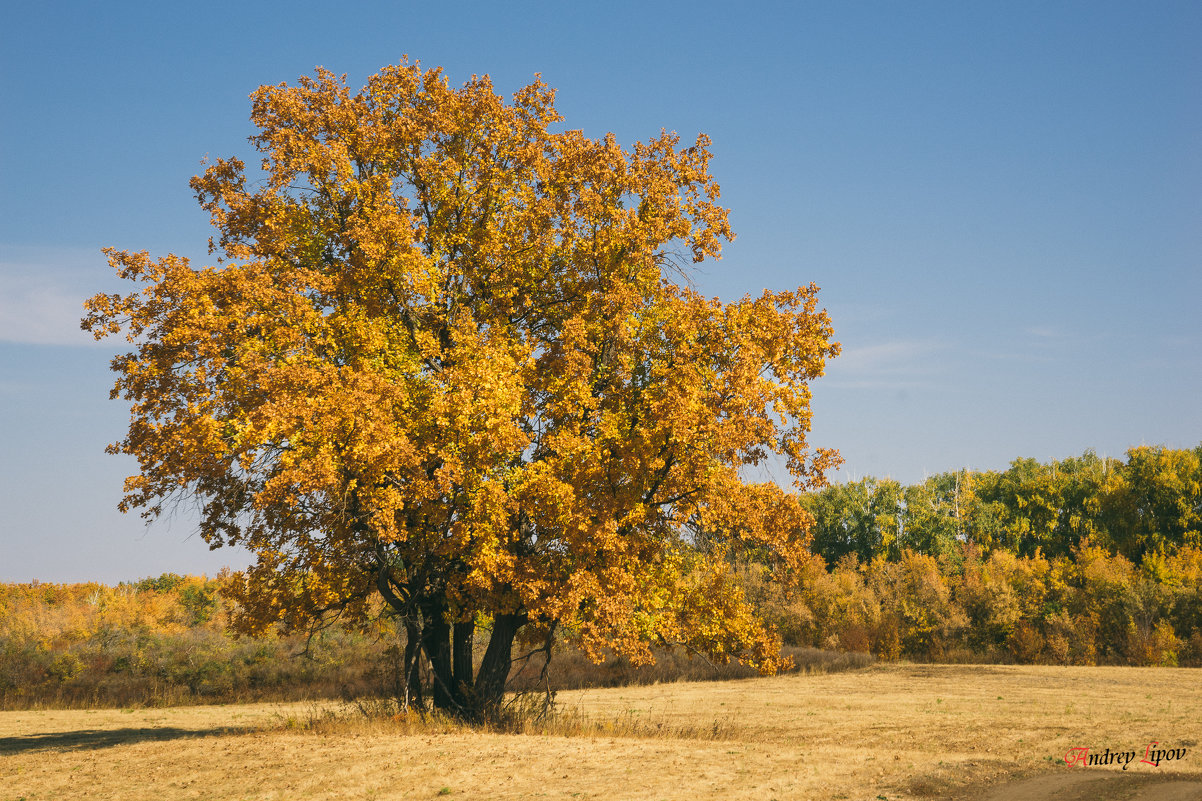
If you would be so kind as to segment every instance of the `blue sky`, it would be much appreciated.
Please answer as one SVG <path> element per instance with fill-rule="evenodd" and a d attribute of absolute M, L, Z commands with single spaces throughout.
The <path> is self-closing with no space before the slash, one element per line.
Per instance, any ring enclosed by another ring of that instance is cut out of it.
<path fill-rule="evenodd" d="M 6 5 L 0 19 L 0 371 L 3 447 L 0 454 L 0 581 L 119 581 L 168 571 L 201 573 L 246 563 L 244 553 L 209 550 L 193 533 L 187 508 L 149 527 L 114 509 L 132 462 L 102 452 L 125 432 L 126 410 L 107 399 L 112 345 L 91 343 L 78 329 L 81 300 L 98 291 L 120 291 L 98 251 L 104 245 L 205 258 L 208 222 L 186 185 L 204 156 L 250 155 L 249 94 L 260 84 L 292 81 L 322 64 L 356 84 L 402 55 L 445 68 L 453 82 L 487 72 L 506 94 L 540 73 L 555 88 L 566 126 L 629 143 L 667 130 L 713 137 L 713 168 L 738 237 L 720 262 L 705 264 L 695 278 L 700 289 L 728 300 L 816 281 L 845 350 L 814 388 L 814 444 L 840 448 L 847 462 L 837 479 L 890 475 L 906 483 L 955 468 L 1001 469 L 1016 457 L 1063 458 L 1091 448 L 1116 457 L 1140 443 L 1193 448 L 1202 431 L 1202 6 L 1195 2 L 930 3 L 347 3 L 283 3 L 44 2 Z"/>

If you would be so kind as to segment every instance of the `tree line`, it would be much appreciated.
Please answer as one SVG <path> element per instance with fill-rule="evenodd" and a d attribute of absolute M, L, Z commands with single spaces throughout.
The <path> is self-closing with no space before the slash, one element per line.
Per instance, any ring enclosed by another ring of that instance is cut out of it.
<path fill-rule="evenodd" d="M 905 549 L 897 559 L 878 557 L 864 563 L 849 553 L 831 568 L 817 556 L 801 571 L 796 592 L 785 592 L 754 564 L 742 568 L 741 582 L 757 611 L 788 645 L 870 653 L 884 660 L 909 659 L 913 661 L 1073 665 L 1202 666 L 1202 548 L 1186 544 L 1170 554 L 1150 553 L 1137 565 L 1120 554 L 1083 542 L 1066 556 L 1022 556 L 1000 549 L 985 553 L 974 543 L 962 543 L 957 553 L 935 556 Z"/>
<path fill-rule="evenodd" d="M 984 552 L 1002 551 L 1024 558 L 1069 556 L 1086 542 L 1140 565 L 1148 554 L 1169 554 L 1184 546 L 1202 547 L 1202 444 L 1192 450 L 1145 446 L 1129 449 L 1125 461 L 1087 451 L 1081 456 L 1043 463 L 1031 458 L 1016 459 L 1006 471 L 952 471 L 935 475 L 907 487 L 892 479 L 867 478 L 828 487 L 804 496 L 803 504 L 814 518 L 812 549 L 832 567 L 849 554 L 866 563 L 878 558 L 897 562 L 906 551 L 938 557 L 955 557 L 963 545 L 972 544 Z"/>
<path fill-rule="evenodd" d="M 255 636 L 236 636 L 232 620 L 237 604 L 230 591 L 231 574 L 223 572 L 215 578 L 170 574 L 109 586 L 93 582 L 66 584 L 36 582 L 0 585 L 0 708 L 169 706 L 193 703 L 235 703 L 339 698 L 360 701 L 395 698 L 398 663 L 403 660 L 404 638 L 400 622 L 380 604 L 370 624 L 335 622 L 314 633 L 289 632 L 276 625 Z M 548 681 L 556 689 L 621 686 L 680 680 L 734 679 L 758 675 L 753 667 L 734 661 L 717 665 L 691 656 L 685 649 L 656 648 L 654 664 L 642 665 L 611 651 L 602 664 L 595 664 L 576 643 L 558 642 L 555 661 L 546 676 L 527 660 L 516 660 L 506 683 L 511 691 L 540 693 Z M 796 670 L 827 672 L 860 668 L 874 661 L 867 654 L 785 646 L 784 655 Z M 477 623 L 486 631 L 494 622 L 482 616 Z M 475 660 L 483 657 L 483 643 L 477 643 Z"/>
<path fill-rule="evenodd" d="M 229 621 L 231 602 L 226 591 L 228 574 L 212 578 L 168 574 L 109 587 L 95 582 L 66 584 L 44 583 L 0 584 L 0 709 L 46 706 L 131 706 L 324 698 L 367 693 L 377 686 L 383 648 L 380 633 L 333 626 L 313 637 L 274 631 L 260 637 L 234 638 Z"/>
<path fill-rule="evenodd" d="M 907 487 L 891 479 L 867 478 L 805 494 L 802 503 L 813 516 L 811 560 L 795 578 L 797 589 L 788 592 L 751 562 L 742 566 L 741 580 L 751 603 L 787 644 L 867 652 L 885 659 L 1071 664 L 1202 665 L 1202 445 L 1192 450 L 1137 446 L 1122 460 L 1098 456 L 1093 452 L 1060 461 L 1015 460 L 1006 471 L 948 471 Z"/>
<path fill-rule="evenodd" d="M 829 660 L 836 653 L 925 661 L 1202 666 L 1202 491 L 1202 445 L 1190 451 L 1140 446 L 1121 460 L 1086 454 L 1047 464 L 1019 458 L 1005 471 L 943 473 L 911 486 L 870 478 L 802 494 L 799 502 L 814 516 L 809 549 L 795 556 L 787 581 L 754 556 L 728 562 L 724 575 L 711 578 L 747 607 L 794 661 Z M 325 627 L 312 636 L 278 623 L 251 637 L 233 638 L 240 600 L 235 576 L 225 573 L 213 579 L 167 575 L 109 587 L 98 584 L 0 584 L 0 707 L 310 698 L 390 692 L 405 658 L 404 620 L 379 602 L 359 619 Z M 617 650 L 584 653 L 565 631 L 555 641 L 559 686 L 601 686 L 632 681 L 707 677 L 710 663 L 687 658 L 685 650 L 658 649 L 654 674 L 634 666 Z M 472 623 L 487 632 L 496 622 L 482 613 Z M 713 677 L 745 676 L 730 666 Z M 509 677 L 509 686 L 521 686 L 518 666 Z M 483 643 L 478 643 L 472 661 L 483 659 Z M 594 668 L 588 656 L 606 660 Z"/>

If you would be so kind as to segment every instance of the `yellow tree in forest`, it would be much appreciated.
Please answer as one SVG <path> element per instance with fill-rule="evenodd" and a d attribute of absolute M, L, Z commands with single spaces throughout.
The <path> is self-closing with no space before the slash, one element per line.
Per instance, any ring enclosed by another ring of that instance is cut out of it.
<path fill-rule="evenodd" d="M 838 351 L 814 286 L 723 304 L 690 288 L 686 265 L 716 256 L 731 232 L 708 168 L 708 138 L 683 147 L 674 133 L 623 150 L 611 135 L 595 141 L 574 130 L 555 132 L 554 92 L 538 79 L 505 101 L 484 76 L 453 89 L 442 73 L 405 62 L 379 71 L 358 93 L 325 69 L 290 85 L 263 86 L 252 97 L 261 179 L 236 158 L 217 160 L 191 183 L 219 235 L 209 243 L 217 265 L 198 270 L 177 256 L 106 250 L 112 266 L 140 290 L 90 299 L 82 326 L 98 337 L 124 333 L 133 351 L 114 360 L 115 393 L 133 404 L 129 433 L 109 449 L 140 460 L 121 505 L 152 518 L 181 493 L 199 499 L 206 542 L 247 546 L 258 560 L 234 581 L 243 632 L 313 625 L 332 614 L 363 618 L 380 597 L 405 631 L 404 678 L 410 701 L 480 718 L 497 713 L 517 636 L 549 645 L 560 635 L 575 638 L 594 656 L 603 648 L 647 660 L 651 643 L 679 643 L 723 659 L 737 656 L 770 670 L 779 664 L 773 636 L 756 621 L 725 567 L 736 550 L 754 547 L 786 577 L 806 552 L 810 521 L 791 490 L 743 481 L 739 471 L 777 453 L 800 489 L 820 485 L 837 454 L 808 446 L 810 383 Z M 481 663 L 472 662 L 477 626 L 489 637 Z M 429 665 L 430 685 L 419 682 L 418 664 Z"/>

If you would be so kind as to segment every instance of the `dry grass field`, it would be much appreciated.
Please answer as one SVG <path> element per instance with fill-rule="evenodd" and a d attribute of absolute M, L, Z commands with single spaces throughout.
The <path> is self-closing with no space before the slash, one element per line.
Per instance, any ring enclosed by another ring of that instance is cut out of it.
<path fill-rule="evenodd" d="M 427 799 L 451 796 L 474 799 L 855 799 L 978 798 L 1011 801 L 1102 799 L 1202 799 L 1202 677 L 1196 670 L 1174 669 L 892 665 L 857 671 L 714 683 L 686 683 L 562 693 L 563 719 L 543 732 L 502 734 L 434 724 L 420 726 L 351 716 L 341 720 L 312 705 L 254 705 L 152 709 L 0 712 L 0 801 L 79 799 L 243 799 L 259 801 L 322 799 Z M 1139 753 L 1124 772 L 1120 767 L 1068 767 L 1063 757 L 1073 747 Z M 1140 763 L 1151 742 L 1161 749 L 1187 749 L 1182 758 L 1156 766 Z"/>

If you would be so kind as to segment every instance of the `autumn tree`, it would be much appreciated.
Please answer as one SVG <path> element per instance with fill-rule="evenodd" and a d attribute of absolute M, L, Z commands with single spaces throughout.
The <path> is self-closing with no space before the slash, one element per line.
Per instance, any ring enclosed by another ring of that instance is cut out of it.
<path fill-rule="evenodd" d="M 777 454 L 800 489 L 820 485 L 836 454 L 808 448 L 810 383 L 838 349 L 813 286 L 725 303 L 699 295 L 688 281 L 688 263 L 716 257 L 731 234 L 703 135 L 688 147 L 667 132 L 629 148 L 573 130 L 558 131 L 553 91 L 538 79 L 505 101 L 483 76 L 454 89 L 440 71 L 404 62 L 380 71 L 357 93 L 327 70 L 252 95 L 261 175 L 236 158 L 218 159 L 191 183 L 218 234 L 209 244 L 217 264 L 196 269 L 184 258 L 108 250 L 110 264 L 141 291 L 91 298 L 83 326 L 99 337 L 123 332 L 133 349 L 114 360 L 117 395 L 133 406 L 128 434 L 110 450 L 136 456 L 141 472 L 127 480 L 121 508 L 153 518 L 182 493 L 199 500 L 201 533 L 209 545 L 242 544 L 257 562 L 233 581 L 243 632 L 315 625 L 332 615 L 364 619 L 381 599 L 405 633 L 402 680 L 411 701 L 478 718 L 497 714 L 517 636 L 550 647 L 558 635 L 575 638 L 593 656 L 606 649 L 647 661 L 654 643 L 679 643 L 721 659 L 739 657 L 770 670 L 780 664 L 774 636 L 757 621 L 729 575 L 728 559 L 751 547 L 786 578 L 805 554 L 810 520 L 791 489 L 743 480 L 742 469 Z M 472 660 L 477 631 L 488 636 L 482 659 Z"/>
<path fill-rule="evenodd" d="M 1097 499 L 1095 505 L 1099 519 L 1110 543 L 1120 552 L 1137 562 L 1147 554 L 1172 550 L 1183 545 L 1202 546 L 1202 461 L 1196 451 L 1142 446 L 1128 450 L 1126 463 L 1120 466 Z"/>

